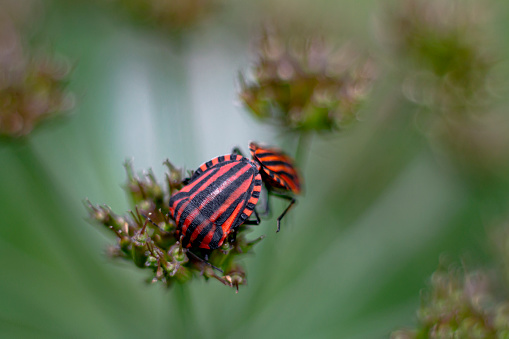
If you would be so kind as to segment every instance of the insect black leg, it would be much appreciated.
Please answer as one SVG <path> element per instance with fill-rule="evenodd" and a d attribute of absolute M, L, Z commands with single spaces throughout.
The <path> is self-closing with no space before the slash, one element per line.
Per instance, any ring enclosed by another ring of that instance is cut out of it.
<path fill-rule="evenodd" d="M 159 229 L 160 229 L 160 226 L 155 223 L 150 217 L 142 213 L 141 214 L 142 216 L 149 221 L 155 226 Z M 151 214 L 150 212 L 149 214 Z"/>
<path fill-rule="evenodd" d="M 269 194 L 272 195 L 276 196 L 280 198 L 285 199 L 290 201 L 289 205 L 287 207 L 277 219 L 277 231 L 275 232 L 279 232 L 280 230 L 280 223 L 282 219 L 286 214 L 293 206 L 296 202 L 295 198 L 294 198 L 290 196 L 273 192 L 269 191 Z"/>
<path fill-rule="evenodd" d="M 256 219 L 257 220 L 247 220 L 242 224 L 245 225 L 259 225 L 261 221 L 257 211 L 254 209 L 253 211 L 255 215 Z M 233 243 L 237 240 L 236 239 L 238 229 L 236 229 L 231 233 L 230 238 L 230 242 Z"/>
<path fill-rule="evenodd" d="M 285 215 L 292 207 L 295 203 L 297 201 L 293 198 L 291 198 L 291 200 L 289 204 L 285 210 L 283 212 L 277 219 L 277 231 L 275 232 L 279 232 L 280 230 L 280 224 L 281 220 Z"/>
<path fill-rule="evenodd" d="M 231 234 L 230 239 L 230 243 L 234 243 L 236 241 L 237 231 L 238 230 L 234 230 Z"/>
<path fill-rule="evenodd" d="M 264 192 L 266 193 L 265 196 L 265 205 L 264 210 L 262 215 L 265 217 L 270 217 L 271 213 L 270 204 L 270 194 L 268 189 L 265 189 Z"/>
<path fill-rule="evenodd" d="M 259 225 L 260 223 L 260 218 L 255 208 L 253 211 L 256 218 L 256 220 L 246 220 L 244 223 L 244 224 L 249 225 Z"/>

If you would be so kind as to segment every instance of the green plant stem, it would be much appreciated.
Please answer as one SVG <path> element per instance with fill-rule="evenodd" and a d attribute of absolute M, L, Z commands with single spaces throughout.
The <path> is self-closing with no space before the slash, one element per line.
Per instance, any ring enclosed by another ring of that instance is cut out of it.
<path fill-rule="evenodd" d="M 188 285 L 187 284 L 175 283 L 173 287 L 173 292 L 175 303 L 175 310 L 179 320 L 181 333 L 180 337 L 185 338 L 199 338 L 201 337 L 199 328 L 199 324 L 195 313 Z"/>
<path fill-rule="evenodd" d="M 169 90 L 174 94 L 173 112 L 169 116 L 166 111 L 164 115 L 157 118 L 161 121 L 168 119 L 167 123 L 161 123 L 158 131 L 160 135 L 168 135 L 166 126 L 171 126 L 177 122 L 177 127 L 169 137 L 168 142 L 171 146 L 173 140 L 186 140 L 186 149 L 187 157 L 192 158 L 196 158 L 197 148 L 195 138 L 188 134 L 195 130 L 192 127 L 193 109 L 188 65 L 189 47 L 184 39 L 179 35 L 172 35 L 169 42 L 173 48 L 171 68 L 174 87 Z M 174 283 L 173 290 L 174 302 L 180 325 L 180 338 L 201 338 L 200 325 L 194 308 L 188 283 L 183 284 L 179 283 Z"/>
<path fill-rule="evenodd" d="M 260 262 L 263 262 L 263 269 L 257 273 L 259 281 L 268 281 L 272 278 L 269 276 L 273 273 L 275 265 L 273 258 L 277 255 L 277 236 L 275 237 L 266 237 L 264 240 L 264 251 L 257 253 L 257 257 Z M 312 134 L 308 132 L 303 132 L 298 135 L 296 150 L 294 159 L 297 167 L 302 173 L 306 161 Z M 265 284 L 258 284 L 250 287 L 250 300 L 248 303 L 250 306 L 250 310 L 246 310 L 244 316 L 239 318 L 248 319 L 250 315 L 256 314 L 252 311 L 257 307 L 260 307 L 260 295 L 262 295 L 266 289 Z M 275 225 L 274 218 L 271 218 L 269 232 L 273 231 L 276 228 L 271 228 Z"/>
<path fill-rule="evenodd" d="M 391 107 L 393 112 L 397 112 L 390 118 L 382 123 L 372 126 L 372 132 L 362 153 L 352 161 L 344 172 L 337 176 L 337 181 L 330 183 L 335 189 L 322 194 L 323 200 L 307 202 L 314 214 L 304 215 L 298 222 L 314 226 L 299 229 L 300 237 L 286 249 L 287 253 L 294 251 L 300 251 L 305 248 L 310 253 L 317 253 L 329 247 L 334 240 L 347 228 L 356 223 L 375 202 L 422 149 L 422 139 L 410 125 L 408 111 L 413 108 L 403 100 L 398 98 Z M 293 283 L 314 264 L 315 256 L 310 255 L 284 271 L 278 272 L 279 276 L 273 284 L 270 290 L 262 284 L 256 286 L 249 302 L 250 308 L 239 317 L 245 324 L 252 315 L 263 310 L 263 301 L 277 296 L 278 292 Z M 258 260 L 264 262 L 263 270 L 257 272 L 259 281 L 267 281 L 272 279 L 274 258 L 279 251 L 277 247 L 277 237 L 267 237 L 264 241 L 264 252 L 257 254 Z M 334 228 L 324 227 L 316 223 L 316 216 L 330 210 L 335 211 L 336 222 L 339 227 Z M 308 140 L 307 136 L 300 139 L 296 157 L 296 161 L 301 167 Z M 377 163 L 377 166 L 365 166 L 370 163 Z M 321 241 L 314 241 L 318 233 Z M 400 147 L 406 141 L 406 148 Z M 242 323 L 237 323 L 239 329 Z M 396 154 L 388 157 L 392 153 Z"/>
<path fill-rule="evenodd" d="M 158 62 L 154 80 L 157 93 L 156 94 L 158 98 L 162 98 L 155 103 L 157 108 L 155 117 L 157 122 L 154 130 L 157 137 L 158 143 L 161 148 L 157 153 L 164 154 L 172 154 L 172 157 L 178 157 L 179 152 L 185 151 L 180 155 L 183 159 L 188 161 L 196 158 L 198 147 L 199 136 L 195 135 L 195 130 L 193 120 L 195 116 L 189 72 L 190 49 L 185 42 L 169 38 L 168 44 L 171 46 L 171 49 L 162 54 Z M 185 141 L 185 143 L 176 143 L 175 140 Z M 166 79 L 171 77 L 172 81 L 168 83 Z M 163 72 L 166 77 L 161 77 L 160 72 Z"/>
<path fill-rule="evenodd" d="M 295 156 L 295 162 L 298 168 L 302 170 L 305 166 L 307 160 L 307 156 L 311 139 L 312 136 L 310 132 L 303 132 L 299 134 Z"/>

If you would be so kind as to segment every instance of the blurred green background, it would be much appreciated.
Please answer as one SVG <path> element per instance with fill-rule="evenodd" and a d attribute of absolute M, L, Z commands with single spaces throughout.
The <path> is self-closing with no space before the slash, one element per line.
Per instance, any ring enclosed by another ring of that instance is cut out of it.
<path fill-rule="evenodd" d="M 247 70 L 255 57 L 249 44 L 266 15 L 303 17 L 307 22 L 328 25 L 345 39 L 375 52 L 380 50 L 375 17 L 384 13 L 384 1 L 326 1 L 224 2 L 195 27 L 177 35 L 167 34 L 133 19 L 110 3 L 56 0 L 43 2 L 31 31 L 31 43 L 67 57 L 74 66 L 69 87 L 76 97 L 76 107 L 69 118 L 48 122 L 23 141 L 2 141 L 0 154 L 0 337 L 97 338 L 175 337 L 268 338 L 383 338 L 399 327 L 414 324 L 420 292 L 444 253 L 454 261 L 462 260 L 473 267 L 494 262 L 487 230 L 497 218 L 505 218 L 507 203 L 504 185 L 495 180 L 489 184 L 451 160 L 440 145 L 432 145 L 416 126 L 410 113 L 383 120 L 375 117 L 413 109 L 400 99 L 400 83 L 382 64 L 378 80 L 363 110 L 367 118 L 341 133 L 311 136 L 302 170 L 305 181 L 305 192 L 276 235 L 274 220 L 264 222 L 253 233 L 267 236 L 245 260 L 249 284 L 237 293 L 215 281 L 190 283 L 190 301 L 195 314 L 180 314 L 174 290 L 143 283 L 149 273 L 105 256 L 105 248 L 113 242 L 113 234 L 88 222 L 83 199 L 107 204 L 120 213 L 130 209 L 121 185 L 125 182 L 124 159 L 133 157 L 135 170 L 152 169 L 162 181 L 164 170 L 162 163 L 167 157 L 175 164 L 192 170 L 215 155 L 226 154 L 237 144 L 246 152 L 249 139 L 279 145 L 293 153 L 295 144 L 288 135 L 251 117 L 237 100 L 237 72 Z M 509 3 L 490 3 L 492 31 L 500 61 L 496 68 L 498 78 L 507 78 Z M 504 114 L 509 106 L 502 83 L 496 106 L 499 124 L 509 126 Z M 508 183 L 508 173 L 496 179 Z M 275 210 L 283 209 L 284 203 L 274 203 Z"/>

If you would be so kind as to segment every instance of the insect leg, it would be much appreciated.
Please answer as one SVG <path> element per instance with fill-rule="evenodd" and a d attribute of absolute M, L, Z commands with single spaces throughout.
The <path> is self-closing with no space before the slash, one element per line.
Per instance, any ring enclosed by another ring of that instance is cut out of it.
<path fill-rule="evenodd" d="M 247 220 L 241 225 L 259 225 L 261 221 L 257 211 L 254 209 L 253 211 L 255 215 L 256 219 L 257 220 Z M 233 243 L 237 240 L 236 239 L 238 228 L 237 228 L 230 233 L 230 242 Z"/>
<path fill-rule="evenodd" d="M 262 216 L 264 217 L 268 217 L 268 219 L 271 215 L 270 202 L 270 191 L 264 184 L 265 190 L 263 190 L 265 193 L 265 205 L 264 210 Z"/>
<path fill-rule="evenodd" d="M 159 229 L 160 229 L 160 226 L 154 222 L 151 218 L 143 213 L 141 213 L 142 216 L 149 221 L 155 226 Z M 150 212 L 149 214 L 151 214 Z"/>
<path fill-rule="evenodd" d="M 277 231 L 275 232 L 279 232 L 280 230 L 280 223 L 282 219 L 286 214 L 293 206 L 296 202 L 296 199 L 290 196 L 269 191 L 269 194 L 272 195 L 276 196 L 283 199 L 289 200 L 290 202 L 289 204 L 279 217 L 277 219 Z"/>

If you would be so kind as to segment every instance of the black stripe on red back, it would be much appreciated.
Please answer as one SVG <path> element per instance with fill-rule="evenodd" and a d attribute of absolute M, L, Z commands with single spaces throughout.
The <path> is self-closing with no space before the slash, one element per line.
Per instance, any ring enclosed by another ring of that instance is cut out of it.
<path fill-rule="evenodd" d="M 230 231 L 236 228 L 249 217 L 260 195 L 261 185 L 260 175 L 255 164 L 248 159 L 238 155 L 225 155 L 213 159 L 201 165 L 191 178 L 188 184 L 170 198 L 170 213 L 177 223 L 177 234 L 184 233 L 183 246 L 190 247 L 198 247 L 214 249 L 220 246 Z M 238 161 L 222 175 L 217 176 L 223 167 Z M 224 206 L 233 193 L 241 195 L 228 205 Z M 200 232 L 192 241 L 193 233 L 200 226 Z M 246 180 L 250 180 L 245 192 L 240 191 L 246 184 Z M 226 220 L 230 220 L 228 224 L 222 227 Z M 210 197 L 213 192 L 215 197 Z M 239 214 L 234 217 L 234 212 Z M 214 223 L 213 218 L 217 218 Z"/>

